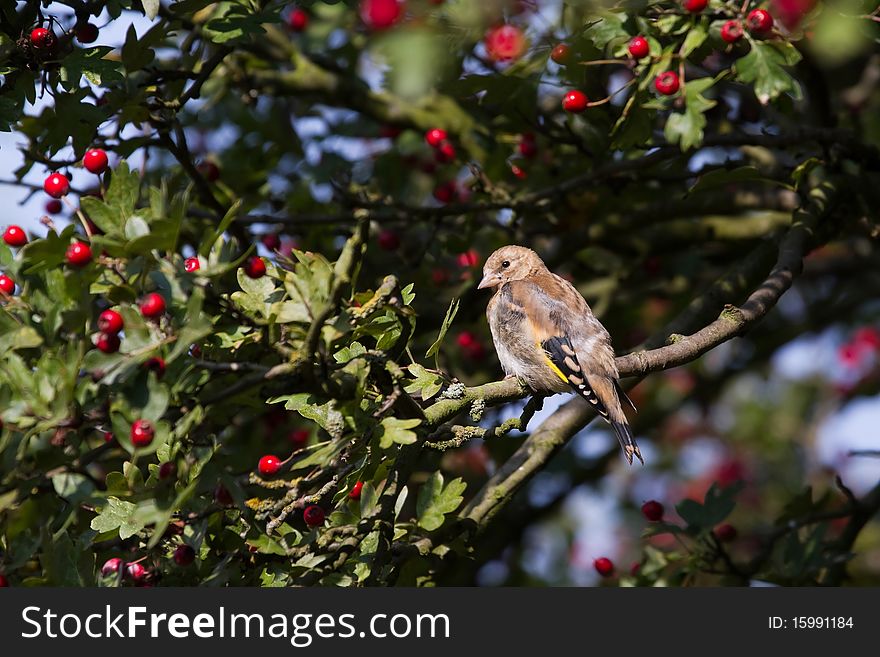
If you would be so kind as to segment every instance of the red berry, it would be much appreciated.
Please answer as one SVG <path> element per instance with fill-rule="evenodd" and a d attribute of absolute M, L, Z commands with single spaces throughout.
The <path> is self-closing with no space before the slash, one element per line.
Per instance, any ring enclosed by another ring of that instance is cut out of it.
<path fill-rule="evenodd" d="M 131 563 L 126 566 L 126 574 L 133 582 L 138 583 L 144 580 L 147 574 L 146 570 L 140 563 Z"/>
<path fill-rule="evenodd" d="M 396 126 L 387 125 L 383 125 L 380 129 L 380 137 L 388 139 L 395 139 L 402 133 L 402 129 Z"/>
<path fill-rule="evenodd" d="M 302 32 L 307 28 L 309 20 L 309 16 L 307 12 L 300 8 L 294 8 L 287 17 L 287 25 L 290 30 L 296 32 Z"/>
<path fill-rule="evenodd" d="M 733 43 L 741 39 L 743 35 L 743 29 L 741 23 L 736 20 L 728 20 L 722 27 L 720 33 L 722 40 L 728 43 Z"/>
<path fill-rule="evenodd" d="M 609 577 L 613 575 L 614 571 L 614 566 L 612 561 L 605 557 L 599 557 L 594 562 L 594 567 L 599 574 L 603 577 Z"/>
<path fill-rule="evenodd" d="M 450 141 L 443 141 L 437 148 L 435 151 L 435 159 L 441 163 L 449 163 L 454 161 L 456 156 L 456 152 L 454 147 Z"/>
<path fill-rule="evenodd" d="M 60 198 L 68 193 L 70 185 L 68 178 L 62 174 L 58 173 L 51 174 L 45 179 L 43 187 L 45 192 L 54 198 Z"/>
<path fill-rule="evenodd" d="M 160 357 L 155 356 L 148 359 L 144 364 L 147 369 L 152 371 L 156 374 L 157 378 L 162 378 L 166 369 L 166 365 L 164 359 Z"/>
<path fill-rule="evenodd" d="M 276 474 L 281 468 L 282 464 L 279 458 L 274 455 L 264 455 L 259 459 L 258 468 L 259 473 L 265 476 L 271 476 Z"/>
<path fill-rule="evenodd" d="M 171 461 L 166 461 L 161 464 L 158 470 L 158 479 L 164 481 L 176 476 L 177 467 L 175 463 Z"/>
<path fill-rule="evenodd" d="M 120 344 L 120 339 L 117 334 L 109 333 L 100 333 L 98 336 L 95 344 L 98 349 L 104 353 L 115 353 L 119 350 Z"/>
<path fill-rule="evenodd" d="M 701 12 L 706 8 L 708 4 L 708 0 L 684 0 L 682 4 L 685 9 L 689 12 L 693 13 L 697 13 Z"/>
<path fill-rule="evenodd" d="M 296 447 L 302 447 L 307 443 L 311 435 L 309 431 L 305 429 L 294 429 L 288 436 L 288 440 Z"/>
<path fill-rule="evenodd" d="M 0 575 L 0 588 L 5 588 L 10 587 L 9 581 L 8 580 L 5 575 L 1 574 Z"/>
<path fill-rule="evenodd" d="M 630 573 L 632 577 L 638 576 L 639 572 L 640 572 L 641 564 L 638 562 L 633 562 L 630 569 Z"/>
<path fill-rule="evenodd" d="M 86 152 L 83 159 L 83 166 L 90 172 L 96 174 L 101 174 L 108 168 L 108 156 L 104 150 L 95 148 Z"/>
<path fill-rule="evenodd" d="M 466 268 L 473 268 L 478 264 L 480 257 L 479 252 L 475 249 L 471 249 L 462 253 L 457 256 L 457 262 L 459 266 Z"/>
<path fill-rule="evenodd" d="M 159 293 L 153 292 L 146 295 L 142 300 L 139 307 L 143 316 L 149 318 L 155 318 L 160 316 L 165 312 L 166 306 L 164 298 Z"/>
<path fill-rule="evenodd" d="M 24 230 L 20 227 L 16 225 L 9 225 L 3 235 L 3 239 L 8 246 L 15 247 L 19 247 L 24 246 L 27 242 L 27 236 Z"/>
<path fill-rule="evenodd" d="M 281 240 L 277 233 L 267 233 L 262 236 L 261 239 L 262 244 L 270 251 L 275 251 L 279 249 L 281 245 Z"/>
<path fill-rule="evenodd" d="M 532 158 L 537 154 L 538 150 L 534 135 L 527 133 L 522 135 L 518 147 L 518 151 L 523 157 Z"/>
<path fill-rule="evenodd" d="M 580 113 L 586 110 L 589 102 L 589 100 L 585 94 L 578 90 L 573 90 L 566 93 L 562 101 L 562 105 L 564 110 L 571 113 Z"/>
<path fill-rule="evenodd" d="M 264 260 L 258 256 L 251 256 L 246 262 L 244 266 L 244 270 L 247 276 L 253 279 L 257 279 L 260 278 L 266 274 L 266 266 Z"/>
<path fill-rule="evenodd" d="M 112 433 L 114 432 L 106 431 L 103 434 L 103 439 L 105 443 L 111 443 L 115 441 L 115 435 Z"/>
<path fill-rule="evenodd" d="M 748 15 L 746 19 L 747 26 L 750 32 L 757 35 L 764 35 L 768 33 L 772 30 L 774 22 L 772 15 L 767 11 L 763 9 L 753 9 Z"/>
<path fill-rule="evenodd" d="M 554 47 L 551 53 L 550 58 L 556 63 L 560 65 L 565 65 L 569 63 L 571 58 L 571 52 L 570 48 L 567 44 L 561 43 Z"/>
<path fill-rule="evenodd" d="M 636 59 L 641 59 L 647 57 L 650 53 L 650 45 L 646 38 L 642 36 L 636 36 L 631 39 L 628 46 L 629 53 Z"/>
<path fill-rule="evenodd" d="M 214 182 L 218 180 L 220 176 L 220 170 L 217 164 L 211 161 L 207 160 L 202 162 L 197 166 L 197 170 L 204 178 L 210 182 Z"/>
<path fill-rule="evenodd" d="M 723 524 L 714 529 L 714 533 L 717 539 L 722 542 L 730 542 L 736 539 L 738 533 L 735 527 L 730 524 Z"/>
<path fill-rule="evenodd" d="M 174 550 L 173 558 L 176 564 L 182 567 L 190 566 L 195 560 L 195 551 L 190 545 L 180 545 Z"/>
<path fill-rule="evenodd" d="M 387 251 L 396 251 L 400 246 L 400 239 L 396 232 L 386 228 L 379 233 L 377 240 L 379 247 Z"/>
<path fill-rule="evenodd" d="M 360 5 L 360 15 L 362 20 L 367 27 L 374 30 L 379 30 L 388 28 L 395 24 L 399 19 L 402 13 L 402 4 L 397 0 L 361 0 Z"/>
<path fill-rule="evenodd" d="M 852 338 L 853 343 L 869 350 L 876 350 L 880 349 L 880 331 L 879 329 L 870 326 L 866 327 L 862 327 L 856 331 Z"/>
<path fill-rule="evenodd" d="M 56 46 L 56 38 L 54 33 L 48 29 L 41 27 L 39 27 L 32 30 L 30 34 L 30 44 L 36 49 L 42 51 L 51 51 Z"/>
<path fill-rule="evenodd" d="M 152 423 L 148 420 L 141 419 L 134 422 L 131 427 L 130 434 L 132 444 L 136 447 L 146 447 L 152 443 L 155 433 L 155 429 Z"/>
<path fill-rule="evenodd" d="M 320 507 L 316 505 L 310 505 L 304 509 L 303 516 L 306 525 L 313 528 L 322 525 L 325 519 L 325 511 Z"/>
<path fill-rule="evenodd" d="M 15 282 L 10 277 L 5 274 L 0 274 L 0 292 L 7 295 L 13 295 L 15 288 Z"/>
<path fill-rule="evenodd" d="M 87 22 L 85 23 L 78 23 L 75 28 L 75 36 L 78 41 L 83 44 L 90 44 L 97 40 L 99 33 L 98 28 L 93 24 Z"/>
<path fill-rule="evenodd" d="M 448 181 L 436 187 L 433 192 L 434 198 L 438 201 L 445 204 L 450 202 L 454 199 L 456 191 L 456 185 L 454 181 Z"/>
<path fill-rule="evenodd" d="M 99 316 L 97 323 L 98 329 L 104 333 L 116 334 L 123 330 L 124 322 L 120 313 L 114 310 L 104 310 Z"/>
<path fill-rule="evenodd" d="M 110 558 L 103 564 L 101 568 L 101 572 L 102 576 L 108 576 L 115 573 L 118 573 L 121 567 L 124 565 L 122 559 L 118 558 Z"/>
<path fill-rule="evenodd" d="M 61 212 L 62 208 L 62 201 L 55 199 L 53 199 L 46 202 L 45 207 L 45 211 L 49 214 L 57 214 Z"/>
<path fill-rule="evenodd" d="M 673 95 L 680 89 L 680 83 L 678 75 L 672 71 L 666 71 L 657 76 L 655 80 L 655 88 L 660 94 L 667 95 Z"/>
<path fill-rule="evenodd" d="M 223 506 L 233 506 L 234 500 L 228 489 L 222 484 L 217 484 L 213 492 L 214 501 Z"/>
<path fill-rule="evenodd" d="M 442 286 L 446 285 L 449 281 L 450 275 L 449 271 L 443 268 L 437 268 L 432 271 L 432 275 L 431 275 L 433 284 L 437 286 Z"/>
<path fill-rule="evenodd" d="M 664 509 L 662 504 L 655 500 L 649 500 L 642 505 L 641 509 L 642 513 L 647 520 L 653 522 L 658 522 L 663 519 Z"/>
<path fill-rule="evenodd" d="M 198 257 L 190 257 L 185 260 L 184 264 L 184 268 L 187 273 L 192 273 L 200 269 L 200 262 Z"/>
<path fill-rule="evenodd" d="M 472 346 L 478 342 L 477 337 L 472 332 L 468 331 L 463 331 L 457 336 L 456 341 L 459 346 L 466 349 Z"/>
<path fill-rule="evenodd" d="M 492 29 L 485 35 L 484 42 L 488 56 L 493 61 L 509 61 L 517 59 L 522 55 L 526 48 L 526 39 L 521 29 L 513 25 L 503 25 Z"/>
<path fill-rule="evenodd" d="M 357 481 L 352 487 L 348 495 L 349 499 L 354 500 L 359 500 L 361 496 L 363 485 L 363 481 Z"/>
<path fill-rule="evenodd" d="M 440 146 L 445 140 L 446 142 L 448 136 L 445 130 L 437 128 L 434 128 L 425 132 L 425 140 L 429 146 L 436 148 Z"/>
<path fill-rule="evenodd" d="M 65 255 L 66 262 L 71 266 L 79 268 L 84 267 L 90 263 L 92 259 L 92 254 L 89 244 L 82 242 L 73 242 L 67 249 Z"/>
<path fill-rule="evenodd" d="M 511 171 L 516 178 L 523 180 L 527 178 L 527 172 L 516 164 L 511 164 Z"/>

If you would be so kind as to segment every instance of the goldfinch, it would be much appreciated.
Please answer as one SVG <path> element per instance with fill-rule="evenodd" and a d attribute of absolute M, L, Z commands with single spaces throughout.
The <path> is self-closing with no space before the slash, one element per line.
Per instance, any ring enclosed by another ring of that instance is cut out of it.
<path fill-rule="evenodd" d="M 596 318 L 584 298 L 568 281 L 549 271 L 539 256 L 530 249 L 518 246 L 505 246 L 494 252 L 485 263 L 479 289 L 496 288 L 487 308 L 487 316 L 495 347 L 502 367 L 508 377 L 518 377 L 537 393 L 575 392 L 584 398 L 612 427 L 630 464 L 634 456 L 644 463 L 621 405 L 622 398 L 635 410 L 635 406 L 620 387 L 614 353 L 607 330 Z"/>

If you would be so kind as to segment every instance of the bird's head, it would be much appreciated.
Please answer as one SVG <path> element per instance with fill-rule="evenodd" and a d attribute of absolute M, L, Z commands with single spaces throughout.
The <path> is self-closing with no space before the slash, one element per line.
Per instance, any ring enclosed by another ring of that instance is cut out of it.
<path fill-rule="evenodd" d="M 483 269 L 484 275 L 477 289 L 495 287 L 511 281 L 521 280 L 540 270 L 545 269 L 545 265 L 539 256 L 532 250 L 524 247 L 509 245 L 496 250 L 487 260 Z"/>

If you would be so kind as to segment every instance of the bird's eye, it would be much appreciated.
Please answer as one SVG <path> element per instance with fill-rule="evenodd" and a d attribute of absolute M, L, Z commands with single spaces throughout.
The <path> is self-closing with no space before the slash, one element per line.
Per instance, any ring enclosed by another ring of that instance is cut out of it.
<path fill-rule="evenodd" d="M 510 262 L 506 260 L 502 262 L 502 266 L 503 268 L 507 268 L 510 266 Z"/>

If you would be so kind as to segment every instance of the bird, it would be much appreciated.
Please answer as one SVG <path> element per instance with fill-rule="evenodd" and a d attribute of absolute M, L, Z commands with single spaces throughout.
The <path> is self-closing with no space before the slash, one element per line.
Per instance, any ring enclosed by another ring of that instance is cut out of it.
<path fill-rule="evenodd" d="M 609 423 L 618 439 L 629 465 L 635 457 L 644 462 L 622 407 L 624 401 L 635 411 L 636 407 L 620 386 L 614 351 L 608 331 L 594 315 L 588 303 L 571 283 L 549 270 L 539 255 L 531 249 L 513 244 L 497 249 L 486 261 L 478 289 L 495 288 L 487 307 L 487 317 L 497 355 L 507 378 L 517 377 L 537 394 L 573 392 L 584 399 Z"/>

